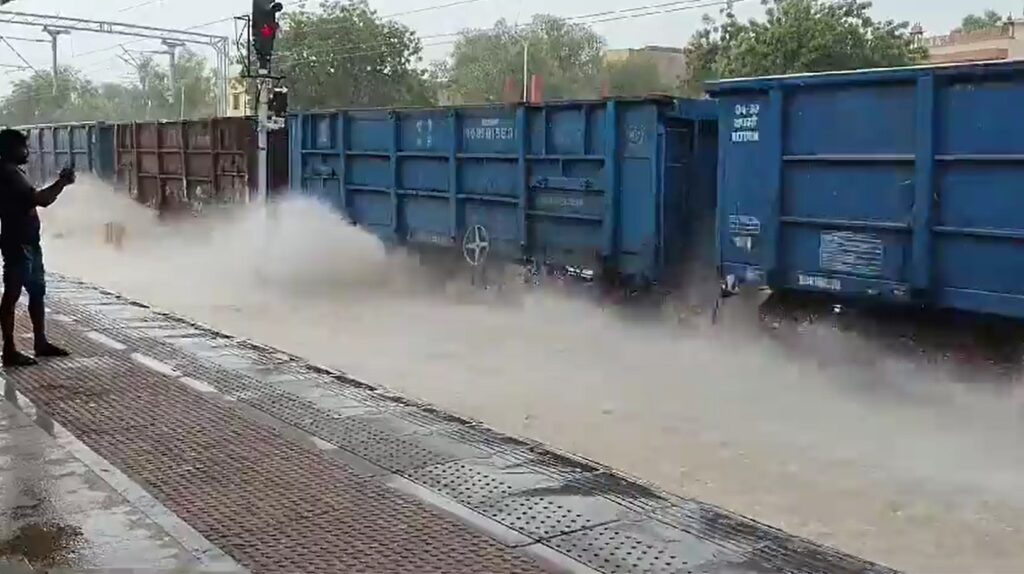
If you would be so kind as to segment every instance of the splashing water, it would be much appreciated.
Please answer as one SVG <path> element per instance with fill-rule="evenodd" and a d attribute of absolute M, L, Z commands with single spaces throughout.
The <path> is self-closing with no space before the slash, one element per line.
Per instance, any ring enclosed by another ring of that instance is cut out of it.
<path fill-rule="evenodd" d="M 501 305 L 446 292 L 407 254 L 386 253 L 378 241 L 313 201 L 285 201 L 272 212 L 258 205 L 205 213 L 200 218 L 164 220 L 96 182 L 82 182 L 43 215 L 48 262 L 53 269 L 82 277 L 237 334 L 260 340 L 489 423 L 605 462 L 685 495 L 696 496 L 895 567 L 931 571 L 1024 571 L 1024 553 L 1019 544 L 1024 527 L 1024 421 L 1016 374 L 998 385 L 986 369 L 959 370 L 903 352 L 879 329 L 862 333 L 803 315 L 757 321 L 757 308 L 729 301 L 723 326 L 694 329 L 660 321 L 624 320 L 622 312 L 549 289 L 529 289 Z M 125 227 L 121 248 L 106 244 L 104 226 L 112 220 Z"/>

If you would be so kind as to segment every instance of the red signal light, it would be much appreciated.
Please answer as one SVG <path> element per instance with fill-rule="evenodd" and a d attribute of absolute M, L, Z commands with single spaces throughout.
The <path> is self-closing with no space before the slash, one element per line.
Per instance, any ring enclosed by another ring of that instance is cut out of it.
<path fill-rule="evenodd" d="M 270 39 L 275 37 L 276 33 L 276 27 L 269 24 L 265 24 L 260 31 L 261 36 L 266 39 Z"/>

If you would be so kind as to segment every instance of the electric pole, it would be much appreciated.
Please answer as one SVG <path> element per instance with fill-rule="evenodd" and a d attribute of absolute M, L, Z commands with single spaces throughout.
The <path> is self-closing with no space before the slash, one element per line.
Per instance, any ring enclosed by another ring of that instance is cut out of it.
<path fill-rule="evenodd" d="M 184 43 L 169 40 L 165 40 L 161 43 L 167 48 L 167 54 L 169 57 L 169 80 L 171 95 L 171 103 L 179 113 L 179 119 L 184 119 L 184 100 L 183 87 L 178 87 L 178 78 L 176 66 L 177 62 L 177 49 L 183 47 Z"/>
<path fill-rule="evenodd" d="M 44 26 L 43 31 L 48 34 L 51 38 L 52 64 L 53 86 L 53 93 L 55 96 L 58 92 L 58 38 L 62 35 L 66 35 L 70 33 L 68 30 Z"/>

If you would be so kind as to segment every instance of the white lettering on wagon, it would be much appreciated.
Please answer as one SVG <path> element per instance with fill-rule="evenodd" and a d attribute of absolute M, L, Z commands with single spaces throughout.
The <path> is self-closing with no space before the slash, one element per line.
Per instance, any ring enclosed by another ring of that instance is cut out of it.
<path fill-rule="evenodd" d="M 478 126 L 468 126 L 464 128 L 463 133 L 465 139 L 470 140 L 501 140 L 506 141 L 515 139 L 515 130 L 513 126 L 509 125 L 512 121 L 498 118 L 489 118 L 485 119 L 481 119 Z"/>
<path fill-rule="evenodd" d="M 755 103 L 753 104 L 737 104 L 734 109 L 733 130 L 731 134 L 731 141 L 734 143 L 754 143 L 760 141 L 759 126 L 759 121 L 760 105 Z"/>

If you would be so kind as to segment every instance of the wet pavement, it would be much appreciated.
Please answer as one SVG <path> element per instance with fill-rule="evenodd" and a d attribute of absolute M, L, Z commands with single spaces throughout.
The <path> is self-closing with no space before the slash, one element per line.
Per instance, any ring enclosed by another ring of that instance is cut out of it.
<path fill-rule="evenodd" d="M 237 339 L 69 278 L 51 279 L 51 336 L 72 349 L 75 356 L 4 374 L 5 403 L 0 431 L 4 522 L 0 550 L 13 567 L 121 568 L 272 572 L 730 572 L 887 572 L 891 570 L 697 501 L 670 495 L 625 477 L 597 463 L 558 453 L 540 444 L 513 437 L 255 343 Z"/>
<path fill-rule="evenodd" d="M 124 569 L 152 571 L 211 572 L 243 572 L 237 565 L 164 509 L 154 500 L 115 469 L 87 453 L 88 449 L 16 392 L 12 385 L 5 385 L 6 400 L 0 406 L 0 573 L 47 572 Z M 119 480 L 123 487 L 114 489 Z"/>

